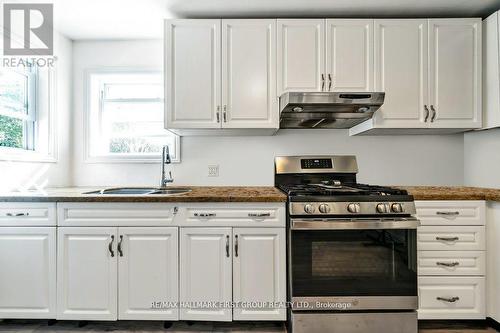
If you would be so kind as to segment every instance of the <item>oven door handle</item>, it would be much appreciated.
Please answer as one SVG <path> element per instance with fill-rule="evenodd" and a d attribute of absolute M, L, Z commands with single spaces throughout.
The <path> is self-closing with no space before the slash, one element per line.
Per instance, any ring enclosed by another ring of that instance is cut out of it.
<path fill-rule="evenodd" d="M 384 229 L 416 229 L 420 226 L 420 221 L 416 219 L 386 220 L 382 219 L 364 220 L 345 220 L 325 219 L 319 220 L 309 219 L 291 219 L 291 229 L 294 230 L 361 230 Z"/>

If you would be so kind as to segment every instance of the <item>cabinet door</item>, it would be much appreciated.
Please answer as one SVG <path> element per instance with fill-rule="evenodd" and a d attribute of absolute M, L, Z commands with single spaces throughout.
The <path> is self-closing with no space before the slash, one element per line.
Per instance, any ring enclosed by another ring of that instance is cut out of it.
<path fill-rule="evenodd" d="M 293 91 L 303 92 L 307 91 L 312 92 L 322 91 L 324 89 L 325 61 L 325 19 L 277 19 L 277 36 L 278 41 L 277 45 L 278 63 L 278 96 L 286 92 Z"/>
<path fill-rule="evenodd" d="M 429 23 L 429 40 L 430 92 L 430 104 L 435 110 L 435 118 L 431 117 L 432 126 L 439 128 L 476 128 L 481 127 L 481 42 L 481 19 L 431 19 Z"/>
<path fill-rule="evenodd" d="M 234 252 L 233 256 L 234 268 L 233 266 L 234 303 L 242 302 L 243 305 L 235 307 L 234 312 L 234 320 L 286 320 L 286 309 L 284 305 L 286 298 L 286 263 L 285 228 L 234 228 L 233 235 Z M 249 307 L 243 306 L 249 302 L 256 302 L 260 307 Z M 282 304 L 275 307 L 261 306 L 266 304 L 279 302 Z"/>
<path fill-rule="evenodd" d="M 373 87 L 373 20 L 330 19 L 326 19 L 326 69 L 327 73 L 325 91 L 337 91 L 346 92 L 353 91 L 357 92 L 362 91 L 371 91 Z"/>
<path fill-rule="evenodd" d="M 276 20 L 270 19 L 247 19 L 243 20 L 222 20 L 222 67 L 223 128 L 279 128 L 279 121 L 278 100 L 276 94 Z"/>
<path fill-rule="evenodd" d="M 221 62 L 220 20 L 167 20 L 165 27 L 165 71 L 165 105 L 166 109 L 165 126 L 170 129 L 219 128 L 218 110 L 221 104 Z"/>
<path fill-rule="evenodd" d="M 392 19 L 390 20 L 375 20 L 375 90 L 385 92 L 385 101 L 381 108 L 375 113 L 374 120 L 377 126 L 399 128 L 424 128 L 429 126 L 425 121 L 426 113 L 425 109 L 428 98 L 428 74 L 427 19 Z"/>
<path fill-rule="evenodd" d="M 58 256 L 57 261 L 58 265 L 57 306 L 58 310 L 57 319 L 84 320 L 117 320 L 117 255 L 116 251 L 117 239 L 116 227 L 59 227 L 58 232 Z"/>
<path fill-rule="evenodd" d="M 178 227 L 126 227 L 119 228 L 118 249 L 119 263 L 118 267 L 119 285 L 119 319 L 136 320 L 178 320 L 178 314 L 178 254 Z"/>
<path fill-rule="evenodd" d="M 1 227 L 0 232 L 0 318 L 8 318 L 49 319 L 56 318 L 56 227 Z"/>
<path fill-rule="evenodd" d="M 209 302 L 215 302 L 219 304 L 232 301 L 232 271 L 231 244 L 232 228 L 181 228 L 180 237 L 181 246 L 180 265 L 180 301 L 182 305 L 180 312 L 180 320 L 232 321 L 232 309 L 228 307 L 212 307 Z"/>

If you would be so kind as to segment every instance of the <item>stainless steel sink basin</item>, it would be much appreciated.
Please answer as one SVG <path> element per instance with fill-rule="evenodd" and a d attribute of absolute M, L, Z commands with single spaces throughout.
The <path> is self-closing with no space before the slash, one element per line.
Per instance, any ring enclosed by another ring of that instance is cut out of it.
<path fill-rule="evenodd" d="M 187 188 L 183 188 L 169 187 L 164 189 L 158 188 L 139 188 L 133 187 L 127 188 L 111 188 L 93 191 L 88 192 L 84 192 L 83 194 L 106 195 L 154 195 L 152 194 L 161 195 L 171 195 L 187 193 L 192 190 Z"/>

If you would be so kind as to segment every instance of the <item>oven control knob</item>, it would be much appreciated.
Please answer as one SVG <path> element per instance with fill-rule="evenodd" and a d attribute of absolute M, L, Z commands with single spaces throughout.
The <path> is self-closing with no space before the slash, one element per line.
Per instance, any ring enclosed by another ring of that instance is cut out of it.
<path fill-rule="evenodd" d="M 315 209 L 315 207 L 311 204 L 306 204 L 304 207 L 304 211 L 309 214 L 310 214 L 314 213 Z"/>
<path fill-rule="evenodd" d="M 319 207 L 319 211 L 324 214 L 328 214 L 330 211 L 331 210 L 329 205 L 327 204 L 320 204 Z"/>
<path fill-rule="evenodd" d="M 397 213 L 402 213 L 403 211 L 403 207 L 401 203 L 393 203 L 391 207 L 392 212 Z"/>
<path fill-rule="evenodd" d="M 347 207 L 347 210 L 351 213 L 359 213 L 360 211 L 360 204 L 358 203 L 349 203 Z"/>
<path fill-rule="evenodd" d="M 389 212 L 389 208 L 387 204 L 381 203 L 379 203 L 376 207 L 377 212 L 382 214 L 387 213 Z"/>

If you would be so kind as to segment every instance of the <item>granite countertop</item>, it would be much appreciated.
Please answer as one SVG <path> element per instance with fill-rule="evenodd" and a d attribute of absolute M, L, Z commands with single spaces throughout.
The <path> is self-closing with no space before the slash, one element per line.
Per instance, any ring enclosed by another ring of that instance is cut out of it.
<path fill-rule="evenodd" d="M 181 186 L 174 186 L 177 187 L 188 188 L 192 190 L 187 193 L 171 195 L 163 195 L 159 194 L 149 195 L 107 195 L 85 194 L 82 193 L 101 189 L 99 188 L 50 188 L 45 190 L 45 193 L 35 192 L 16 192 L 0 193 L 0 202 L 286 202 L 287 198 L 283 193 L 274 187 L 254 187 L 238 186 L 230 187 L 225 186 L 215 187 Z"/>
<path fill-rule="evenodd" d="M 407 190 L 413 196 L 415 200 L 477 200 L 500 201 L 500 189 L 492 189 L 475 187 L 453 186 L 398 186 Z"/>

